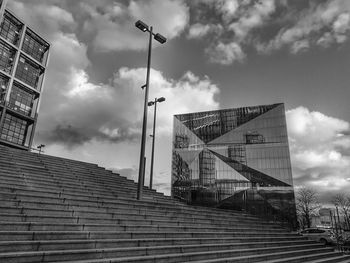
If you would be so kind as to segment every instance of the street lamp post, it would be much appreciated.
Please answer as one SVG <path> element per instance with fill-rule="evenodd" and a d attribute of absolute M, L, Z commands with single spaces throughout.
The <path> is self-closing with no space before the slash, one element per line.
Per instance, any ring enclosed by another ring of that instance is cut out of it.
<path fill-rule="evenodd" d="M 154 105 L 154 117 L 153 126 L 153 130 L 152 139 L 153 137 L 152 144 L 152 149 L 151 160 L 150 177 L 150 181 L 149 188 L 152 189 L 153 177 L 153 172 L 154 158 L 155 140 L 155 136 L 156 118 L 156 114 L 157 102 L 161 102 L 165 101 L 165 98 L 163 97 L 159 98 L 155 98 L 155 100 L 153 101 L 148 102 L 148 106 L 150 106 Z"/>
<path fill-rule="evenodd" d="M 149 85 L 150 72 L 151 60 L 152 37 L 156 40 L 162 44 L 166 42 L 166 38 L 159 33 L 155 34 L 153 32 L 153 28 L 151 25 L 150 29 L 147 24 L 139 20 L 135 23 L 135 26 L 144 32 L 149 32 L 148 58 L 147 67 L 146 84 L 142 86 L 145 87 L 144 110 L 142 130 L 141 145 L 140 155 L 139 168 L 138 186 L 137 195 L 137 200 L 140 200 L 142 197 L 142 191 L 144 183 L 145 156 L 146 131 L 147 129 L 147 107 L 148 103 Z"/>

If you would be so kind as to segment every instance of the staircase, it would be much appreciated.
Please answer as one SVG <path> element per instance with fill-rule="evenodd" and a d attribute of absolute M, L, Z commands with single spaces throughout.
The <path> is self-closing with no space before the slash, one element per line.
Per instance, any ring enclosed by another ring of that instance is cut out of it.
<path fill-rule="evenodd" d="M 79 262 L 83 263 L 140 262 L 199 262 L 203 263 L 216 262 L 308 262 L 312 263 L 331 262 L 350 262 L 350 257 L 334 252 L 333 248 L 308 240 L 277 225 L 247 214 L 210 208 L 193 207 L 183 204 L 144 186 L 142 202 L 135 199 L 137 186 L 134 182 L 94 164 L 22 151 L 0 145 L 0 262 L 33 262 Z"/>

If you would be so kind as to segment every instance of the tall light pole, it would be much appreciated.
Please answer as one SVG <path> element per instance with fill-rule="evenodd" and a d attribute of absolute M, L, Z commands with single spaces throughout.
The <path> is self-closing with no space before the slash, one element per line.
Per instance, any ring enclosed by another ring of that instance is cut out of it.
<path fill-rule="evenodd" d="M 149 32 L 148 58 L 147 67 L 146 84 L 142 86 L 145 87 L 144 109 L 143 122 L 142 130 L 141 147 L 140 154 L 138 183 L 137 200 L 140 200 L 142 197 L 142 191 L 144 183 L 145 155 L 146 132 L 147 128 L 147 107 L 148 103 L 149 85 L 150 72 L 151 60 L 152 37 L 156 40 L 162 44 L 166 42 L 166 38 L 159 33 L 155 34 L 153 32 L 153 28 L 151 25 L 150 29 L 147 24 L 139 20 L 135 24 L 135 26 L 144 32 Z"/>
<path fill-rule="evenodd" d="M 148 106 L 150 106 L 154 105 L 154 117 L 153 126 L 153 130 L 152 139 L 153 137 L 152 144 L 152 149 L 151 160 L 150 177 L 150 183 L 149 188 L 152 189 L 153 178 L 153 174 L 154 156 L 155 140 L 155 136 L 156 118 L 156 114 L 157 102 L 160 102 L 158 103 L 165 101 L 165 98 L 163 97 L 159 97 L 161 98 L 155 98 L 155 100 L 153 101 L 148 102 Z"/>

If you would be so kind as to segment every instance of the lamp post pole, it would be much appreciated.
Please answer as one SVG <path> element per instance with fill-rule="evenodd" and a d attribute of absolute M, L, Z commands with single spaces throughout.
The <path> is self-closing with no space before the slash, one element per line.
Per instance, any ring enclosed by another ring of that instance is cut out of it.
<path fill-rule="evenodd" d="M 148 106 L 150 106 L 154 105 L 154 116 L 153 127 L 153 131 L 152 138 L 153 136 L 152 145 L 151 163 L 150 174 L 150 186 L 149 184 L 150 189 L 152 189 L 153 177 L 153 172 L 154 158 L 155 140 L 155 135 L 156 119 L 156 115 L 157 103 L 165 101 L 165 98 L 163 97 L 159 97 L 161 98 L 155 98 L 155 100 L 148 103 Z"/>
<path fill-rule="evenodd" d="M 153 178 L 153 174 L 154 156 L 155 139 L 155 135 L 156 119 L 156 114 L 157 102 L 157 98 L 155 98 L 154 103 L 154 115 L 153 128 L 152 145 L 151 163 L 150 174 L 150 181 L 149 188 L 152 189 Z"/>
<path fill-rule="evenodd" d="M 145 90 L 144 107 L 143 124 L 142 129 L 141 146 L 140 157 L 139 168 L 138 187 L 137 196 L 137 200 L 141 199 L 144 182 L 144 176 L 145 162 L 144 164 L 145 158 L 145 144 L 146 140 L 147 120 L 147 114 L 148 110 L 147 107 L 148 103 L 149 85 L 150 71 L 151 61 L 152 39 L 152 32 L 153 28 L 151 25 L 149 32 L 149 36 L 148 55 L 147 70 L 146 81 Z"/>
<path fill-rule="evenodd" d="M 142 197 L 142 192 L 144 183 L 145 165 L 145 146 L 146 142 L 147 122 L 147 116 L 148 108 L 147 110 L 148 102 L 149 87 L 150 75 L 151 60 L 152 42 L 152 36 L 156 40 L 162 44 L 166 42 L 166 38 L 159 33 L 155 34 L 153 32 L 153 28 L 151 25 L 148 29 L 148 25 L 139 20 L 135 23 L 135 26 L 144 32 L 149 32 L 148 56 L 147 69 L 146 84 L 141 87 L 146 89 L 145 90 L 144 107 L 143 118 L 142 132 L 141 143 L 140 157 L 139 164 L 138 188 L 137 190 L 137 200 L 140 200 Z"/>

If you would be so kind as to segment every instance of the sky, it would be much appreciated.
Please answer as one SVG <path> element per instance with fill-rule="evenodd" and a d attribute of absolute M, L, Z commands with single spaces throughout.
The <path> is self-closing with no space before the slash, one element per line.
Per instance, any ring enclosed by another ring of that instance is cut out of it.
<path fill-rule="evenodd" d="M 153 41 L 150 89 L 150 100 L 163 96 L 167 100 L 157 106 L 157 126 L 155 148 L 154 186 L 159 192 L 170 193 L 172 119 L 174 114 L 285 102 L 294 183 L 295 187 L 305 186 L 317 190 L 322 202 L 328 202 L 337 193 L 350 193 L 350 79 L 350 0 L 266 0 L 262 1 L 244 0 L 194 0 L 190 1 L 172 0 L 98 0 L 9 0 L 8 8 L 51 43 L 49 64 L 47 69 L 35 137 L 33 145 L 46 144 L 45 153 L 99 164 L 130 178 L 137 180 L 143 110 L 144 91 L 140 87 L 145 84 L 146 72 L 148 35 L 135 28 L 135 22 L 140 19 L 167 38 L 167 42 L 163 45 Z M 147 136 L 146 155 L 147 159 L 146 185 L 149 179 L 149 166 L 152 138 Z M 148 136 L 152 133 L 153 108 L 148 108 Z"/>

